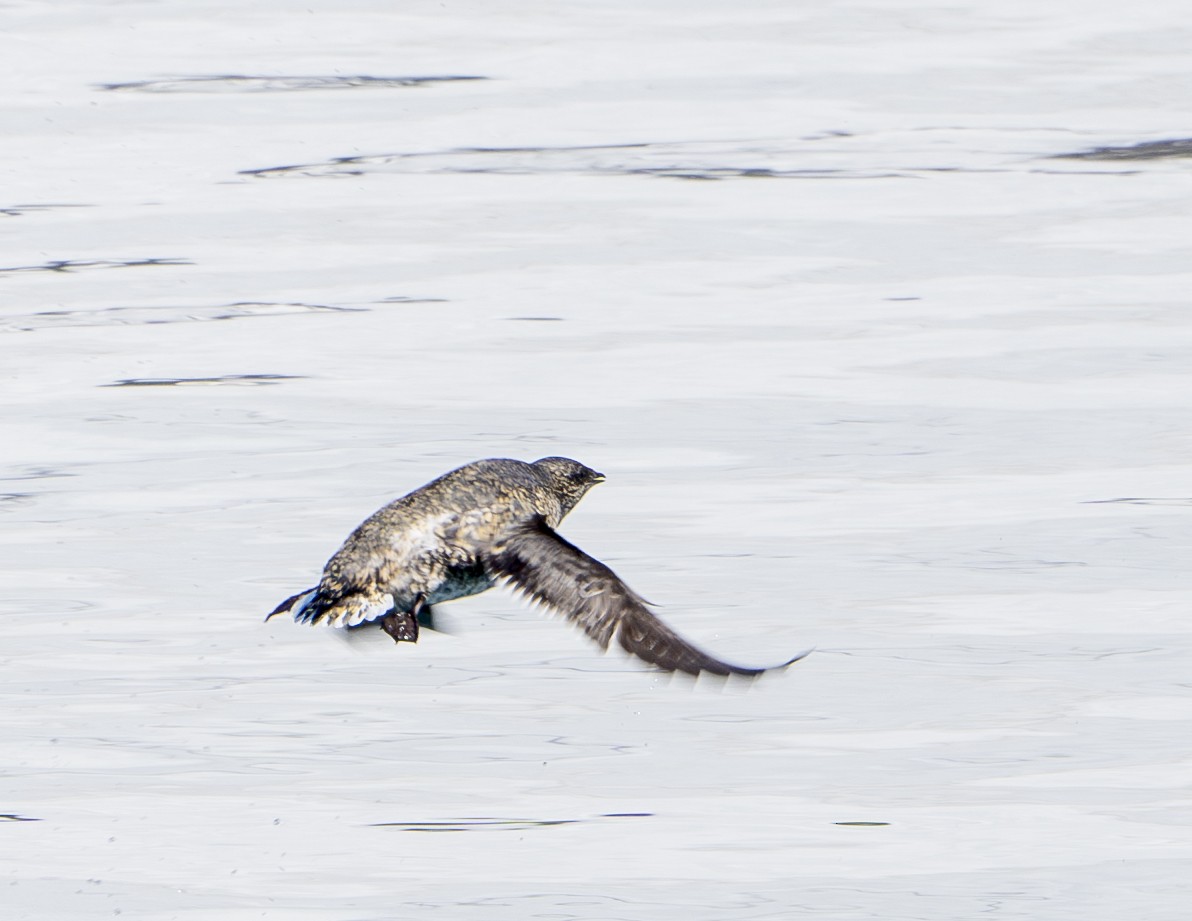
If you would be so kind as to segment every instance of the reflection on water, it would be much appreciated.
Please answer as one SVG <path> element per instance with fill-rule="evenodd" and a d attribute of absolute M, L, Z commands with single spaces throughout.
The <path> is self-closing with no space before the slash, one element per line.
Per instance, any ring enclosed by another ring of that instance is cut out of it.
<path fill-rule="evenodd" d="M 416 87 L 439 83 L 485 80 L 483 76 L 465 76 L 461 75 L 384 77 L 364 75 L 305 76 L 201 75 L 120 83 L 99 84 L 100 89 L 111 91 L 134 91 L 154 93 L 222 93 L 251 92 L 286 92 L 310 90 L 369 88 L 395 88 Z"/>
<path fill-rule="evenodd" d="M 1142 161 L 1147 160 L 1176 159 L 1192 157 L 1192 139 L 1165 140 L 1142 142 L 1130 145 L 1097 147 L 1090 150 L 1071 153 L 1057 154 L 1056 157 L 1065 159 Z"/>
<path fill-rule="evenodd" d="M 72 310 L 42 310 L 26 314 L 8 315 L 0 319 L 0 330 L 23 331 L 62 327 L 130 325 L 173 323 L 253 318 L 305 313 L 358 311 L 366 308 L 300 303 L 258 302 L 238 302 L 218 305 L 181 305 L 106 307 Z"/>
<path fill-rule="evenodd" d="M 128 379 L 102 385 L 106 387 L 162 387 L 208 385 L 266 385 L 285 380 L 301 379 L 301 375 L 271 374 L 234 374 L 203 378 L 154 378 Z"/>
<path fill-rule="evenodd" d="M 656 177 L 694 180 L 757 179 L 885 179 L 943 173 L 1037 173 L 1064 172 L 1055 161 L 1133 161 L 1174 159 L 1192 156 L 1192 140 L 1168 141 L 1057 154 L 1056 149 L 1071 142 L 1070 132 L 1049 128 L 978 136 L 963 128 L 934 127 L 896 132 L 826 132 L 795 139 L 742 138 L 729 142 L 689 141 L 644 141 L 576 146 L 465 147 L 437 150 L 416 150 L 333 157 L 324 161 L 245 169 L 239 174 L 259 178 L 343 177 L 416 173 L 511 175 L 576 174 Z M 1039 165 L 1040 158 L 1050 165 L 1046 168 Z"/>
<path fill-rule="evenodd" d="M 354 176 L 378 173 L 446 173 L 514 175 L 565 173 L 655 177 L 697 180 L 776 178 L 826 179 L 844 175 L 860 178 L 886 174 L 847 165 L 851 158 L 845 151 L 824 151 L 814 146 L 822 138 L 811 138 L 800 144 L 759 141 L 728 143 L 655 142 L 565 147 L 461 148 L 444 150 L 336 157 L 323 162 L 241 170 L 241 174 L 260 178 Z"/>
<path fill-rule="evenodd" d="M 469 817 L 449 820 L 427 821 L 396 821 L 371 823 L 371 827 L 389 827 L 398 828 L 404 831 L 427 832 L 457 832 L 483 830 L 516 831 L 577 824 L 583 822 L 591 822 L 606 818 L 628 818 L 649 817 L 651 813 L 608 813 L 593 818 L 579 819 L 559 819 L 541 820 L 483 817 Z"/>
<path fill-rule="evenodd" d="M 1192 497 L 1126 497 L 1122 498 L 1091 500 L 1084 500 L 1082 504 L 1119 504 L 1142 505 L 1171 506 L 1187 506 L 1192 505 Z"/>
<path fill-rule="evenodd" d="M 136 259 L 72 260 L 54 260 L 35 265 L 0 267 L 0 275 L 47 272 L 54 273 L 70 273 L 90 269 L 119 268 L 153 266 L 187 266 L 195 264 L 188 260 L 173 258 L 140 258 Z"/>
<path fill-rule="evenodd" d="M 80 204 L 52 203 L 38 203 L 7 206 L 0 206 L 0 216 L 14 217 L 37 212 L 51 211 L 57 209 L 82 208 L 94 207 L 92 205 Z"/>

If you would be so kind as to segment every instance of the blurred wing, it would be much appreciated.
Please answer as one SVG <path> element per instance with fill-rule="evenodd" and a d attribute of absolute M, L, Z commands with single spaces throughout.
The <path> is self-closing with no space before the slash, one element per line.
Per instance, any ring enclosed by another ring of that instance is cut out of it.
<path fill-rule="evenodd" d="M 681 671 L 695 676 L 703 672 L 724 676 L 731 675 L 755 676 L 768 669 L 739 667 L 716 659 L 684 640 L 647 609 L 644 600 L 625 585 L 612 570 L 557 535 L 539 515 L 512 528 L 499 539 L 486 561 L 493 573 L 502 577 L 529 598 L 573 620 L 605 650 L 614 636 L 626 651 L 666 671 Z M 775 667 L 786 667 L 801 656 Z"/>

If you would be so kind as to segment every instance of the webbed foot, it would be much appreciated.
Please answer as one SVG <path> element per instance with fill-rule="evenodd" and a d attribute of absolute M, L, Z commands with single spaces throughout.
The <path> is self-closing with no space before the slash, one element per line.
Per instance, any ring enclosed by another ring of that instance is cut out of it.
<path fill-rule="evenodd" d="M 432 630 L 435 629 L 432 609 L 430 605 L 425 604 L 426 596 L 419 594 L 408 612 L 393 612 L 380 619 L 383 630 L 397 642 L 417 642 L 420 625 Z"/>
<path fill-rule="evenodd" d="M 412 612 L 395 612 L 384 616 L 380 621 L 382 629 L 398 643 L 403 642 L 417 642 L 419 631 L 418 619 Z"/>

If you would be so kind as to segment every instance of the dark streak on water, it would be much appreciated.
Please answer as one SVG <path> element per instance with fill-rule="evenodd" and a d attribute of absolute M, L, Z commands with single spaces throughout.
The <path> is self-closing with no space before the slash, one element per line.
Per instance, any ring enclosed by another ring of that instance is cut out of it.
<path fill-rule="evenodd" d="M 506 155 L 531 154 L 583 153 L 597 151 L 646 149 L 650 144 L 628 144 L 624 145 L 598 145 L 548 148 L 526 147 L 492 148 L 485 147 L 455 148 L 444 151 L 366 155 L 336 157 L 320 162 L 244 170 L 238 171 L 239 175 L 269 178 L 293 174 L 344 175 L 360 175 L 363 171 L 357 168 L 364 166 L 381 166 L 403 161 L 414 161 L 435 157 L 463 157 L 502 154 Z M 462 168 L 435 170 L 439 172 L 493 172 L 494 170 L 479 168 Z"/>
<path fill-rule="evenodd" d="M 393 827 L 412 832 L 460 832 L 486 828 L 504 831 L 519 831 L 533 828 L 575 824 L 581 820 L 528 820 L 506 819 L 462 819 L 457 821 L 408 822 L 373 823 L 368 827 Z"/>
<path fill-rule="evenodd" d="M 1079 504 L 1123 504 L 1146 505 L 1187 506 L 1192 504 L 1192 497 L 1126 497 L 1119 498 L 1096 500 L 1087 500 Z"/>
<path fill-rule="evenodd" d="M 0 481 L 16 481 L 33 480 L 50 478 L 73 477 L 79 474 L 60 471 L 49 468 L 36 467 L 29 469 L 20 475 L 0 477 Z"/>
<path fill-rule="evenodd" d="M 14 217 L 30 213 L 66 208 L 81 208 L 92 207 L 91 205 L 81 204 L 51 203 L 16 205 L 0 207 L 0 215 Z"/>
<path fill-rule="evenodd" d="M 847 169 L 823 168 L 783 168 L 690 164 L 647 166 L 613 160 L 601 162 L 585 156 L 624 152 L 630 155 L 636 152 L 665 156 L 675 145 L 644 143 L 563 147 L 455 148 L 450 150 L 337 157 L 319 162 L 243 170 L 238 174 L 260 178 L 303 177 L 352 177 L 389 167 L 399 171 L 462 174 L 529 175 L 545 172 L 567 172 L 600 175 L 635 175 L 699 181 L 759 178 L 848 178 L 872 175 Z M 701 155 L 675 148 L 671 155 L 677 159 L 687 159 Z M 539 158 L 539 162 L 526 161 L 526 157 Z M 894 176 L 898 173 L 881 173 L 881 176 Z M 434 159 L 447 160 L 436 166 Z"/>
<path fill-rule="evenodd" d="M 0 268 L 0 274 L 10 274 L 32 272 L 46 272 L 67 273 L 83 269 L 152 266 L 187 266 L 195 264 L 186 259 L 163 258 L 146 258 L 127 260 L 97 260 L 87 261 L 65 260 L 54 260 L 38 265 L 7 267 Z"/>
<path fill-rule="evenodd" d="M 303 302 L 273 302 L 251 301 L 237 301 L 225 305 L 224 309 L 238 309 L 262 307 L 290 307 L 316 311 L 351 312 L 362 312 L 366 309 L 322 304 L 314 304 Z"/>
<path fill-rule="evenodd" d="M 1090 150 L 1056 155 L 1052 159 L 1068 159 L 1126 161 L 1148 160 L 1182 158 L 1192 158 L 1192 139 L 1183 138 L 1139 143 L 1131 145 L 1098 147 Z"/>
<path fill-rule="evenodd" d="M 206 378 L 184 378 L 180 379 L 160 378 L 127 379 L 108 384 L 99 385 L 105 387 L 164 387 L 194 385 L 264 385 L 273 384 L 283 380 L 302 379 L 302 376 L 278 374 L 244 374 L 240 375 L 228 375 Z"/>
<path fill-rule="evenodd" d="M 630 813 L 604 813 L 594 819 L 557 819 L 539 820 L 489 817 L 468 817 L 452 820 L 404 821 L 372 823 L 367 827 L 386 828 L 397 828 L 403 831 L 414 832 L 458 832 L 482 830 L 511 831 L 522 831 L 533 828 L 542 828 L 577 824 L 603 818 L 627 818 L 650 817 L 652 813 L 638 812 Z"/>
<path fill-rule="evenodd" d="M 312 313 L 341 312 L 367 312 L 368 308 L 297 302 L 241 301 L 219 305 L 183 306 L 178 305 L 111 307 L 83 310 L 50 310 L 0 318 L 0 329 L 26 332 L 50 327 L 155 325 L 186 322 L 197 322 Z"/>
<path fill-rule="evenodd" d="M 641 168 L 625 170 L 626 175 L 640 175 L 691 180 L 711 181 L 738 178 L 835 178 L 853 176 L 854 172 L 843 169 L 801 169 L 780 170 L 768 168 L 740 168 L 726 167 L 702 169 L 662 167 L 658 168 Z"/>
<path fill-rule="evenodd" d="M 332 89 L 414 87 L 438 83 L 485 80 L 489 78 L 473 75 L 451 75 L 384 77 L 364 75 L 321 76 L 203 75 L 118 83 L 98 84 L 96 88 L 107 91 L 132 91 L 158 93 L 191 92 L 209 93 L 228 92 L 288 92 L 309 90 Z"/>

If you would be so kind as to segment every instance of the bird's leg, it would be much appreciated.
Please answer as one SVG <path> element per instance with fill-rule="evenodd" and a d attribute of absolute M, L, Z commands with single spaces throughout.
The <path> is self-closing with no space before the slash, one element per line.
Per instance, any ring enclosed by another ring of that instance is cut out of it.
<path fill-rule="evenodd" d="M 423 605 L 416 615 L 416 621 L 421 628 L 436 631 L 438 630 L 435 623 L 434 611 L 431 605 Z"/>
<path fill-rule="evenodd" d="M 434 631 L 436 630 L 434 615 L 432 606 L 426 603 L 426 596 L 420 593 L 416 598 L 411 613 L 417 623 L 420 627 Z"/>
<path fill-rule="evenodd" d="M 406 612 L 392 612 L 383 617 L 380 622 L 383 630 L 397 642 L 417 642 L 419 633 L 419 614 L 423 611 L 425 602 L 425 595 L 418 594 L 410 611 Z M 429 607 L 425 608 L 429 613 Z"/>

